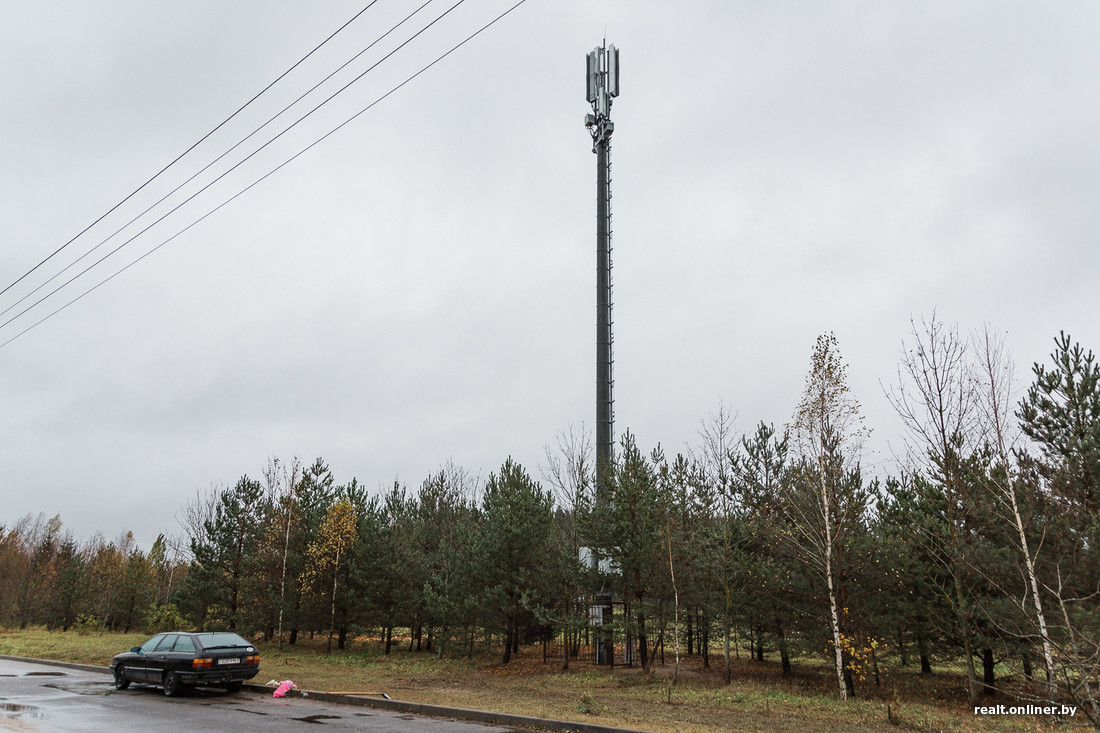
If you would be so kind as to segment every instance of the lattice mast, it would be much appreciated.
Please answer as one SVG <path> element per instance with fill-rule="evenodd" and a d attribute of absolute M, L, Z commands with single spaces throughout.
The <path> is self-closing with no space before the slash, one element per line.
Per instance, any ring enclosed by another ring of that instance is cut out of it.
<path fill-rule="evenodd" d="M 587 101 L 592 104 L 592 113 L 586 115 L 585 124 L 592 136 L 593 152 L 597 155 L 596 270 L 596 461 L 598 495 L 604 499 L 603 472 L 613 459 L 614 442 L 612 278 L 611 215 L 611 173 L 610 138 L 614 130 L 610 115 L 612 100 L 619 95 L 619 50 L 613 45 L 607 46 L 606 41 L 587 55 L 586 74 Z"/>

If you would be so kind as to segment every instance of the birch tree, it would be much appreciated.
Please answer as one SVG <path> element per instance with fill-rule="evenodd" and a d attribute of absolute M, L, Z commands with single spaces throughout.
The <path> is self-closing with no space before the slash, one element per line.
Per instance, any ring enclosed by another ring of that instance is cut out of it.
<path fill-rule="evenodd" d="M 546 464 L 541 471 L 551 488 L 555 503 L 555 527 L 562 552 L 558 554 L 559 561 L 553 573 L 562 601 L 561 623 L 563 632 L 562 669 L 567 671 L 571 654 L 579 654 L 579 634 L 582 627 L 588 623 L 588 609 L 591 604 L 584 601 L 592 596 L 592 570 L 581 563 L 580 556 L 584 532 L 590 522 L 590 515 L 595 503 L 595 481 L 592 436 L 581 426 L 570 425 L 568 429 L 558 433 L 556 453 L 547 445 L 545 449 Z"/>
<path fill-rule="evenodd" d="M 735 592 L 741 590 L 738 578 L 742 547 L 740 514 L 742 503 L 736 482 L 738 438 L 734 430 L 734 416 L 721 401 L 717 410 L 702 422 L 699 434 L 702 444 L 696 463 L 699 469 L 703 492 L 712 499 L 718 527 L 713 537 L 713 554 L 716 561 L 714 567 L 721 590 L 721 611 L 723 636 L 724 682 L 729 685 L 732 676 L 731 657 Z"/>
<path fill-rule="evenodd" d="M 988 324 L 975 340 L 977 381 L 980 385 L 979 399 L 987 440 L 993 449 L 998 465 L 989 475 L 994 495 L 1003 508 L 1017 538 L 1036 625 L 1039 631 L 1046 671 L 1047 697 L 1052 703 L 1055 699 L 1054 656 L 1052 640 L 1042 602 L 1042 594 L 1036 568 L 1036 554 L 1030 546 L 1018 496 L 1013 456 L 1016 440 L 1011 410 L 1013 401 L 1012 386 L 1014 378 L 1012 361 L 1005 352 L 1003 336 L 995 335 Z M 1027 613 L 1027 593 L 1021 610 Z"/>
<path fill-rule="evenodd" d="M 312 590 L 317 591 L 325 587 L 331 574 L 331 582 L 329 628 L 327 651 L 331 653 L 333 633 L 335 626 L 337 587 L 343 565 L 340 561 L 347 562 L 347 551 L 355 541 L 357 529 L 357 507 L 354 501 L 346 497 L 342 497 L 329 506 L 321 523 L 317 539 L 311 543 L 307 551 L 310 562 L 310 566 L 306 574 L 306 585 Z"/>
<path fill-rule="evenodd" d="M 835 334 L 829 333 L 817 337 L 802 397 L 795 412 L 791 427 L 793 448 L 800 459 L 798 475 L 789 482 L 790 495 L 783 505 L 788 514 L 791 539 L 808 565 L 819 572 L 826 588 L 828 612 L 840 698 L 847 699 L 852 691 L 850 676 L 846 680 L 840 597 L 838 553 L 845 534 L 857 519 L 865 498 L 859 473 L 859 459 L 867 432 L 863 425 L 859 404 L 851 394 L 847 382 L 847 368 L 842 360 Z"/>
<path fill-rule="evenodd" d="M 265 470 L 265 479 L 268 491 L 274 529 L 281 535 L 282 543 L 280 562 L 278 616 L 277 627 L 278 647 L 281 651 L 283 647 L 283 628 L 286 603 L 287 575 L 291 533 L 296 515 L 296 496 L 302 476 L 300 460 L 295 456 L 288 465 L 273 457 Z"/>
<path fill-rule="evenodd" d="M 974 525 L 970 518 L 973 500 L 966 464 L 972 451 L 977 421 L 977 396 L 969 363 L 967 346 L 955 329 L 946 326 L 933 315 L 929 320 L 911 321 L 911 340 L 904 344 L 898 372 L 899 383 L 888 392 L 888 397 L 907 428 L 910 461 L 919 466 L 926 480 L 916 479 L 914 486 L 937 493 L 929 499 L 943 509 L 942 519 L 924 532 L 928 547 L 947 572 L 950 584 L 948 590 L 963 648 L 970 705 L 978 703 L 980 691 L 973 660 L 974 610 L 967 582 L 971 569 L 967 561 L 967 551 Z"/>

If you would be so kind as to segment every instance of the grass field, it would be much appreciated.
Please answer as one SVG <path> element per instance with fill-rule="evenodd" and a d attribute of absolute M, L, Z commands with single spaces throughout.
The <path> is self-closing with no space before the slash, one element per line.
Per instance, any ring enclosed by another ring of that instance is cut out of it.
<path fill-rule="evenodd" d="M 673 667 L 671 659 L 648 675 L 635 668 L 616 667 L 614 672 L 572 659 L 570 672 L 560 672 L 560 659 L 543 663 L 540 647 L 525 648 L 510 665 L 500 665 L 498 657 L 476 656 L 472 659 L 437 659 L 434 654 L 399 651 L 384 656 L 376 639 L 351 640 L 346 650 L 326 654 L 323 637 L 278 650 L 275 643 L 260 643 L 262 661 L 258 681 L 293 679 L 301 688 L 337 692 L 387 693 L 395 699 L 499 711 L 657 731 L 696 733 L 719 731 L 839 732 L 844 731 L 1045 731 L 1050 723 L 1031 717 L 976 717 L 966 704 L 964 680 L 956 674 L 941 673 L 923 679 L 907 670 L 887 670 L 880 686 L 865 685 L 857 699 L 842 703 L 833 691 L 834 681 L 823 664 L 806 661 L 796 662 L 796 674 L 782 678 L 777 663 L 737 660 L 731 685 L 722 684 L 720 657 L 712 657 L 712 669 L 704 669 L 698 657 L 681 661 L 678 685 L 671 686 Z M 112 656 L 144 641 L 148 634 L 104 634 L 31 630 L 0 630 L 0 653 L 107 666 Z M 988 702 L 1013 704 L 1007 699 Z"/>

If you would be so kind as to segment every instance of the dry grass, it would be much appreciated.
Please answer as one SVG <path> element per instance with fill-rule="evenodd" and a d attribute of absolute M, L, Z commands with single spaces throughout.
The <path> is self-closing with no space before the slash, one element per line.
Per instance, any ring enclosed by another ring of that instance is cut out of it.
<path fill-rule="evenodd" d="M 540 717 L 585 721 L 655 731 L 694 733 L 733 731 L 828 732 L 852 730 L 879 731 L 1033 731 L 1046 729 L 1043 721 L 1027 717 L 976 718 L 966 705 L 963 679 L 949 673 L 922 679 L 906 671 L 893 670 L 880 687 L 866 686 L 860 699 L 841 703 L 832 690 L 830 677 L 824 667 L 804 661 L 792 677 L 781 677 L 777 664 L 737 661 L 732 685 L 722 685 L 719 658 L 708 671 L 697 658 L 682 661 L 678 686 L 671 686 L 672 664 L 656 667 L 648 676 L 636 668 L 616 667 L 614 672 L 572 659 L 569 672 L 560 672 L 560 659 L 543 663 L 539 647 L 526 648 L 510 665 L 501 665 L 497 656 L 475 655 L 474 659 L 437 659 L 434 654 L 409 652 L 403 647 L 385 657 L 376 639 L 351 641 L 346 650 L 326 655 L 324 638 L 319 638 L 279 651 L 274 643 L 260 643 L 263 660 L 258 681 L 293 679 L 302 689 L 372 693 L 385 692 L 395 699 L 509 712 Z M 147 634 L 86 634 L 32 630 L 0 631 L 0 653 L 107 665 L 112 655 L 144 641 Z"/>

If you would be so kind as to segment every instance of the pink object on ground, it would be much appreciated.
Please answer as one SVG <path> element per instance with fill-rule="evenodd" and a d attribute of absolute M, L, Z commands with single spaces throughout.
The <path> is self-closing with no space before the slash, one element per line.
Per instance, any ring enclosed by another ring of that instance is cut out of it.
<path fill-rule="evenodd" d="M 287 680 L 282 682 L 274 692 L 273 694 L 273 698 L 283 698 L 291 689 L 295 689 L 297 687 L 294 682 L 290 680 Z"/>

